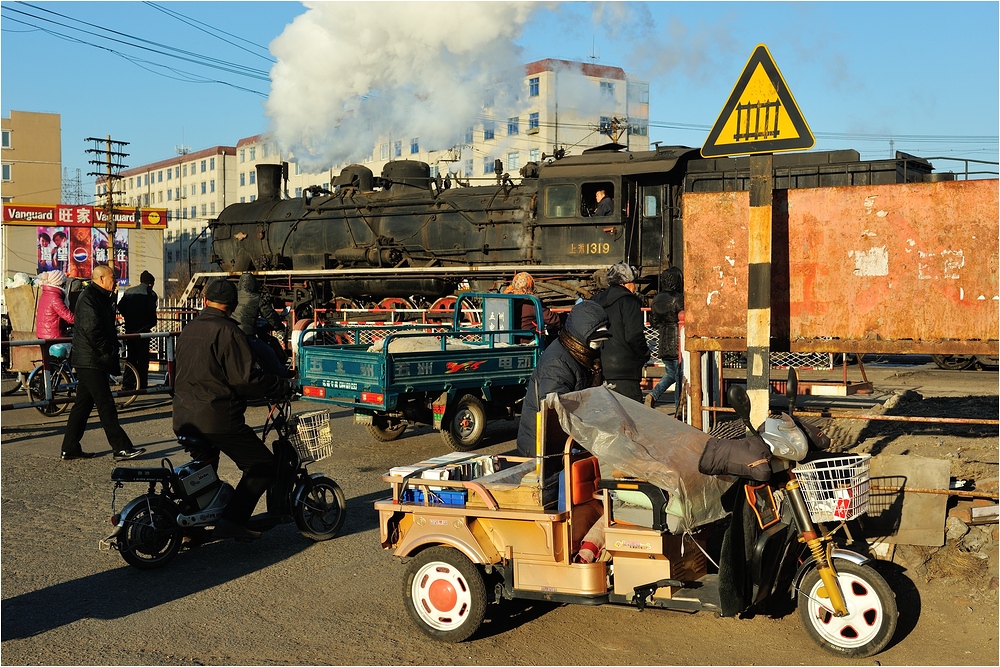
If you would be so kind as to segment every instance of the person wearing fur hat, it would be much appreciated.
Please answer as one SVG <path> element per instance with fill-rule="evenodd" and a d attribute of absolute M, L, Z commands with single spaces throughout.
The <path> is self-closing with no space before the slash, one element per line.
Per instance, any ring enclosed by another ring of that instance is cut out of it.
<path fill-rule="evenodd" d="M 68 336 L 67 327 L 74 323 L 74 316 L 66 304 L 65 286 L 67 279 L 66 275 L 60 270 L 52 270 L 41 273 L 36 279 L 41 289 L 36 316 L 36 334 L 38 338 L 44 339 L 62 338 Z M 64 356 L 69 353 L 69 344 L 55 344 L 49 347 L 49 355 L 57 358 Z"/>
<path fill-rule="evenodd" d="M 548 341 L 547 335 L 555 336 L 561 326 L 561 320 L 559 316 L 548 308 L 542 308 L 543 327 L 540 329 L 536 321 L 534 305 L 528 300 L 517 300 L 515 303 L 516 323 L 519 329 L 541 333 L 543 345 Z M 534 280 L 528 272 L 517 272 L 513 278 L 510 285 L 503 290 L 505 294 L 518 294 L 531 295 L 535 294 Z M 529 337 L 519 337 L 516 342 L 521 343 L 530 341 Z"/>
<path fill-rule="evenodd" d="M 641 301 L 634 293 L 636 276 L 633 268 L 622 262 L 608 267 L 606 274 L 609 287 L 594 296 L 592 300 L 603 307 L 609 319 L 612 338 L 603 344 L 601 350 L 602 367 L 608 387 L 622 395 L 641 403 L 643 399 L 641 385 L 643 368 L 651 356 L 645 337 Z"/>
<path fill-rule="evenodd" d="M 149 271 L 142 271 L 139 284 L 126 290 L 118 305 L 118 309 L 124 320 L 126 334 L 151 332 L 157 323 L 157 296 L 153 289 L 155 282 L 154 276 Z M 127 358 L 137 369 L 140 389 L 147 387 L 150 356 L 150 340 L 146 339 L 126 340 Z"/>

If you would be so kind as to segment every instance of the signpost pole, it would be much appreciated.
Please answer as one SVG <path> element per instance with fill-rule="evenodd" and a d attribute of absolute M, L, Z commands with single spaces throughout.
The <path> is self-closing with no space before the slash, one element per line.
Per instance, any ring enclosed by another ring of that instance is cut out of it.
<path fill-rule="evenodd" d="M 769 405 L 770 381 L 770 338 L 772 211 L 773 173 L 773 154 L 766 153 L 750 155 L 748 274 L 747 348 L 747 392 L 751 402 L 751 423 L 758 428 L 767 416 Z"/>

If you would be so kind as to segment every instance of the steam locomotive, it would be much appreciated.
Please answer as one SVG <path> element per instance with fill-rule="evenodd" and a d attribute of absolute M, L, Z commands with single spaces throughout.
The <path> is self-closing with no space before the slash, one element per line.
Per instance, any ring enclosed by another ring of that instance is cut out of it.
<path fill-rule="evenodd" d="M 229 205 L 210 225 L 214 260 L 225 273 L 251 271 L 264 279 L 277 303 L 290 303 L 300 317 L 318 309 L 339 305 L 426 307 L 466 286 L 477 291 L 493 290 L 519 270 L 530 270 L 544 298 L 570 302 L 592 292 L 595 273 L 623 260 L 638 269 L 640 290 L 655 289 L 655 278 L 666 266 L 683 266 L 682 245 L 683 193 L 749 189 L 749 158 L 701 159 L 697 149 L 675 145 L 642 152 L 624 152 L 617 143 L 522 166 L 517 183 L 496 160 L 496 183 L 471 186 L 432 176 L 427 163 L 405 160 L 389 162 L 378 177 L 362 164 L 345 167 L 328 190 L 313 185 L 298 198 L 281 197 L 281 165 L 258 165 L 258 197 L 254 202 Z M 774 155 L 775 188 L 790 188 L 916 182 L 935 177 L 929 162 L 900 152 L 894 159 L 863 161 L 855 150 Z M 598 189 L 615 201 L 611 215 L 595 216 Z"/>

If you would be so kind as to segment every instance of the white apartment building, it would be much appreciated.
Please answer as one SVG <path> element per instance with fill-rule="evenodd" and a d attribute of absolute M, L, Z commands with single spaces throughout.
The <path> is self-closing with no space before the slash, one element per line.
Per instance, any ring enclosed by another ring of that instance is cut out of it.
<path fill-rule="evenodd" d="M 547 59 L 526 64 L 520 114 L 500 116 L 491 92 L 484 93 L 482 114 L 476 123 L 465 130 L 464 142 L 455 146 L 426 146 L 416 137 L 383 137 L 361 161 L 378 176 L 387 162 L 403 159 L 418 160 L 430 164 L 432 176 L 446 176 L 473 184 L 484 184 L 495 180 L 495 160 L 502 160 L 504 171 L 517 180 L 520 168 L 529 162 L 540 162 L 561 149 L 571 154 L 616 141 L 631 150 L 648 150 L 648 83 L 630 79 L 620 67 Z M 217 146 L 123 171 L 124 205 L 165 207 L 168 211 L 168 227 L 164 237 L 164 275 L 176 281 L 187 282 L 189 265 L 194 272 L 212 270 L 210 240 L 207 236 L 207 224 L 228 204 L 255 201 L 257 194 L 256 165 L 288 162 L 287 196 L 300 198 L 304 188 L 315 185 L 327 188 L 346 163 L 334 165 L 324 172 L 302 172 L 293 155 L 281 154 L 264 134 L 240 139 L 235 147 Z"/>

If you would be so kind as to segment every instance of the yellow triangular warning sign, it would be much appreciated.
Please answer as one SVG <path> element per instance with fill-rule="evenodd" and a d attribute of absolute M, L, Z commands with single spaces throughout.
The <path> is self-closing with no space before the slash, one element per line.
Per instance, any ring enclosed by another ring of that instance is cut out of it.
<path fill-rule="evenodd" d="M 792 95 L 765 45 L 761 44 L 756 47 L 701 150 L 702 157 L 714 157 L 808 149 L 814 145 L 815 140 Z"/>

